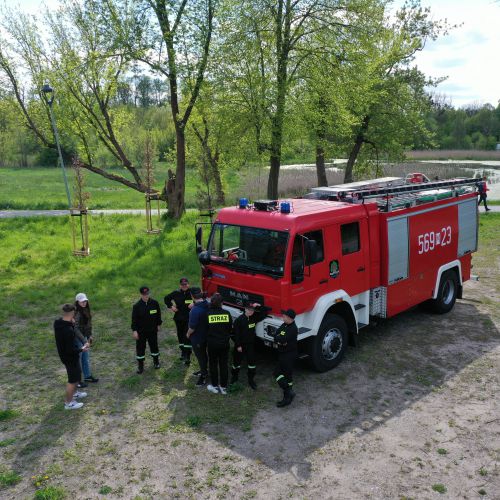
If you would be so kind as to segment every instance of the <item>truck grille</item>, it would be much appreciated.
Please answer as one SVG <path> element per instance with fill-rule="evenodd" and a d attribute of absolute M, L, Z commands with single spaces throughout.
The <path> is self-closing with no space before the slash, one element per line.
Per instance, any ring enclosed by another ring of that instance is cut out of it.
<path fill-rule="evenodd" d="M 240 291 L 227 287 L 221 286 L 219 285 L 217 289 L 218 293 L 222 295 L 224 302 L 242 307 L 247 301 L 254 302 L 264 305 L 264 297 L 260 295 L 242 291 Z"/>

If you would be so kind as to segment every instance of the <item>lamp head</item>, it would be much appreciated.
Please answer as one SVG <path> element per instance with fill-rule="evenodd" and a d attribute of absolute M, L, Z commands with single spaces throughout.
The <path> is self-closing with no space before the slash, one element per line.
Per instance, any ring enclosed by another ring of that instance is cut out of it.
<path fill-rule="evenodd" d="M 54 99 L 54 89 L 47 83 L 46 83 L 41 87 L 41 92 L 44 94 L 48 104 L 51 105 Z"/>

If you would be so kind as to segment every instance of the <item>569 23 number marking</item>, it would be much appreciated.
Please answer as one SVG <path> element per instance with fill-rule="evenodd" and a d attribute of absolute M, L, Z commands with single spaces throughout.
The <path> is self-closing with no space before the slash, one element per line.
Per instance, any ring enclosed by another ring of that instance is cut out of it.
<path fill-rule="evenodd" d="M 443 247 L 451 244 L 452 239 L 452 235 L 451 226 L 446 226 L 435 232 L 430 232 L 422 234 L 418 236 L 418 254 L 426 253 L 432 251 L 439 246 Z"/>

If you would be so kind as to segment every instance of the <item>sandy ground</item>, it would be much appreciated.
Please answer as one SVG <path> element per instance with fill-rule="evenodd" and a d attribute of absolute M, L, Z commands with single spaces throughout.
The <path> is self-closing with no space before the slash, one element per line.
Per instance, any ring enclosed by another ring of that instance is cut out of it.
<path fill-rule="evenodd" d="M 175 397 L 166 404 L 162 396 L 144 393 L 127 401 L 128 412 L 113 414 L 112 403 L 80 413 L 72 433 L 56 432 L 49 443 L 27 464 L 22 458 L 30 442 L 11 459 L 23 470 L 48 470 L 57 461 L 63 469 L 52 484 L 61 484 L 77 499 L 104 498 L 99 492 L 104 484 L 109 488 L 106 498 L 284 499 L 289 498 L 319 499 L 500 498 L 500 369 L 499 300 L 495 281 L 500 267 L 497 263 L 495 276 L 466 284 L 464 296 L 449 315 L 435 316 L 415 309 L 373 327 L 363 333 L 359 348 L 350 348 L 343 363 L 333 372 L 318 374 L 299 364 L 296 374 L 296 399 L 291 407 L 280 410 L 273 405 L 279 393 L 270 382 L 272 361 L 267 353 L 260 354 L 258 380 L 262 391 L 269 392 L 270 404 L 254 415 L 250 429 L 213 425 L 187 430 L 173 425 L 163 429 L 159 424 L 167 410 L 175 423 L 177 410 Z M 33 487 L 24 481 L 15 487 L 0 491 L 1 499 L 32 498 Z M 243 406 L 252 392 L 248 390 L 238 396 Z M 108 388 L 100 384 L 92 391 L 102 396 Z M 43 426 L 55 416 L 49 414 L 44 417 Z M 165 382 L 164 395 L 174 390 Z M 120 398 L 119 387 L 112 397 Z M 32 440 L 41 438 L 34 432 Z"/>

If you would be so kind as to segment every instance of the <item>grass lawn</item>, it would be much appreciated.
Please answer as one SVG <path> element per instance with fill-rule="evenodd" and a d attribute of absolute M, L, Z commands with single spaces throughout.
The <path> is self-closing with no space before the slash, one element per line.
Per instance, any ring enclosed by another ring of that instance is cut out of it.
<path fill-rule="evenodd" d="M 253 415 L 271 397 L 269 391 L 263 391 L 244 402 L 230 394 L 223 406 L 207 391 L 197 391 L 194 386 L 195 379 L 178 360 L 177 341 L 169 314 L 164 312 L 163 332 L 160 337 L 162 369 L 153 372 L 147 359 L 145 377 L 135 375 L 134 343 L 131 337 L 130 322 L 131 305 L 138 299 L 138 287 L 145 283 L 151 287 L 152 295 L 163 304 L 163 296 L 178 286 L 179 276 L 189 276 L 193 284 L 199 283 L 199 267 L 195 254 L 194 232 L 195 214 L 187 214 L 179 224 L 168 220 L 161 235 L 144 234 L 145 221 L 139 216 L 94 216 L 91 221 L 91 257 L 82 259 L 71 256 L 70 228 L 67 218 L 41 218 L 0 220 L 0 286 L 3 306 L 0 311 L 3 340 L 0 344 L 0 443 L 2 455 L 0 462 L 0 490 L 16 483 L 27 476 L 58 476 L 67 463 L 77 463 L 74 455 L 82 444 L 75 443 L 71 435 L 72 429 L 80 424 L 82 413 L 63 411 L 62 399 L 65 375 L 56 353 L 52 325 L 63 302 L 72 302 L 77 291 L 86 291 L 95 314 L 96 345 L 91 360 L 102 380 L 98 385 L 100 397 L 93 398 L 86 409 L 85 424 L 100 430 L 98 441 L 104 440 L 102 426 L 115 424 L 121 429 L 131 423 L 123 419 L 134 401 L 143 400 L 153 406 L 144 405 L 128 414 L 134 419 L 143 419 L 155 434 L 174 432 L 179 438 L 203 425 L 233 425 L 248 429 Z M 31 461 L 36 460 L 54 446 L 59 451 L 60 467 L 54 471 L 47 463 L 42 469 L 32 469 Z M 42 480 L 39 487 L 46 486 L 49 480 Z M 161 410 L 152 410 L 156 403 Z"/>
<path fill-rule="evenodd" d="M 278 392 L 271 379 L 271 359 L 259 366 L 259 391 L 253 392 L 244 385 L 224 400 L 194 387 L 193 366 L 188 370 L 178 361 L 177 342 L 167 312 L 160 340 L 162 369 L 154 371 L 148 359 L 144 376 L 135 375 L 134 347 L 129 326 L 131 305 L 138 297 L 137 288 L 144 283 L 150 285 L 153 296 L 161 302 L 165 293 L 177 287 L 178 276 L 186 275 L 197 284 L 199 269 L 194 250 L 194 226 L 196 216 L 190 213 L 180 222 L 167 221 L 161 235 L 145 235 L 143 218 L 125 215 L 93 217 L 91 221 L 91 257 L 83 259 L 72 257 L 68 218 L 39 218 L 0 220 L 0 288 L 2 292 L 0 362 L 0 498 L 97 498 L 106 495 L 115 498 L 159 498 L 154 491 L 169 491 L 160 498 L 225 498 L 228 494 L 228 480 L 238 485 L 250 481 L 259 484 L 258 458 L 249 466 L 228 449 L 222 452 L 228 429 L 238 429 L 241 434 L 241 450 L 251 447 L 255 441 L 245 442 L 245 433 L 251 431 L 259 410 L 272 407 Z M 65 412 L 62 405 L 65 374 L 56 354 L 52 325 L 62 303 L 71 301 L 79 291 L 88 293 L 94 313 L 96 342 L 91 354 L 92 364 L 101 381 L 89 389 L 90 394 L 83 411 Z M 379 329 L 341 370 L 313 378 L 309 372 L 298 371 L 296 381 L 304 387 L 308 383 L 317 388 L 323 384 L 325 397 L 348 378 L 348 370 L 379 370 L 384 361 L 376 356 L 384 329 Z M 480 251 L 474 258 L 474 273 L 487 277 L 491 264 L 500 257 L 500 214 L 489 213 L 480 215 Z M 182 473 L 182 481 L 166 469 L 153 491 L 148 484 L 152 469 L 151 458 L 144 449 L 175 462 Z M 372 409 L 362 399 L 359 408 L 347 409 L 352 420 Z M 260 422 L 260 438 L 265 442 L 273 431 Z M 500 293 L 500 282 L 491 282 L 492 292 Z M 200 459 L 205 461 L 203 478 L 198 469 Z M 128 494 L 129 488 L 140 491 L 139 496 Z M 258 492 L 252 489 L 245 498 L 253 498 Z M 417 335 L 415 350 L 423 344 Z M 333 413 L 341 414 L 344 402 Z M 209 448 L 210 443 L 216 441 L 221 446 Z M 212 464 L 210 453 L 218 453 Z M 419 372 L 411 373 L 413 381 Z M 284 451 L 276 448 L 277 456 Z"/>
<path fill-rule="evenodd" d="M 34 168 L 0 168 L 0 209 L 67 209 L 67 201 L 62 172 L 60 168 L 32 167 Z M 124 185 L 111 181 L 91 172 L 85 172 L 86 186 L 86 191 L 90 193 L 89 207 L 96 209 L 127 208 L 145 208 L 144 195 Z M 187 208 L 197 207 L 197 193 L 199 188 L 198 175 L 194 172 L 188 171 L 186 177 L 186 202 Z M 233 192 L 240 184 L 240 175 L 229 173 L 225 176 L 228 201 L 232 200 Z M 162 164 L 156 168 L 155 175 L 157 180 L 156 188 L 161 191 L 167 176 L 167 166 Z M 67 174 L 71 192 L 74 182 L 74 175 L 71 168 L 67 168 Z M 114 172 L 127 178 L 131 178 L 127 171 L 121 169 Z"/>

